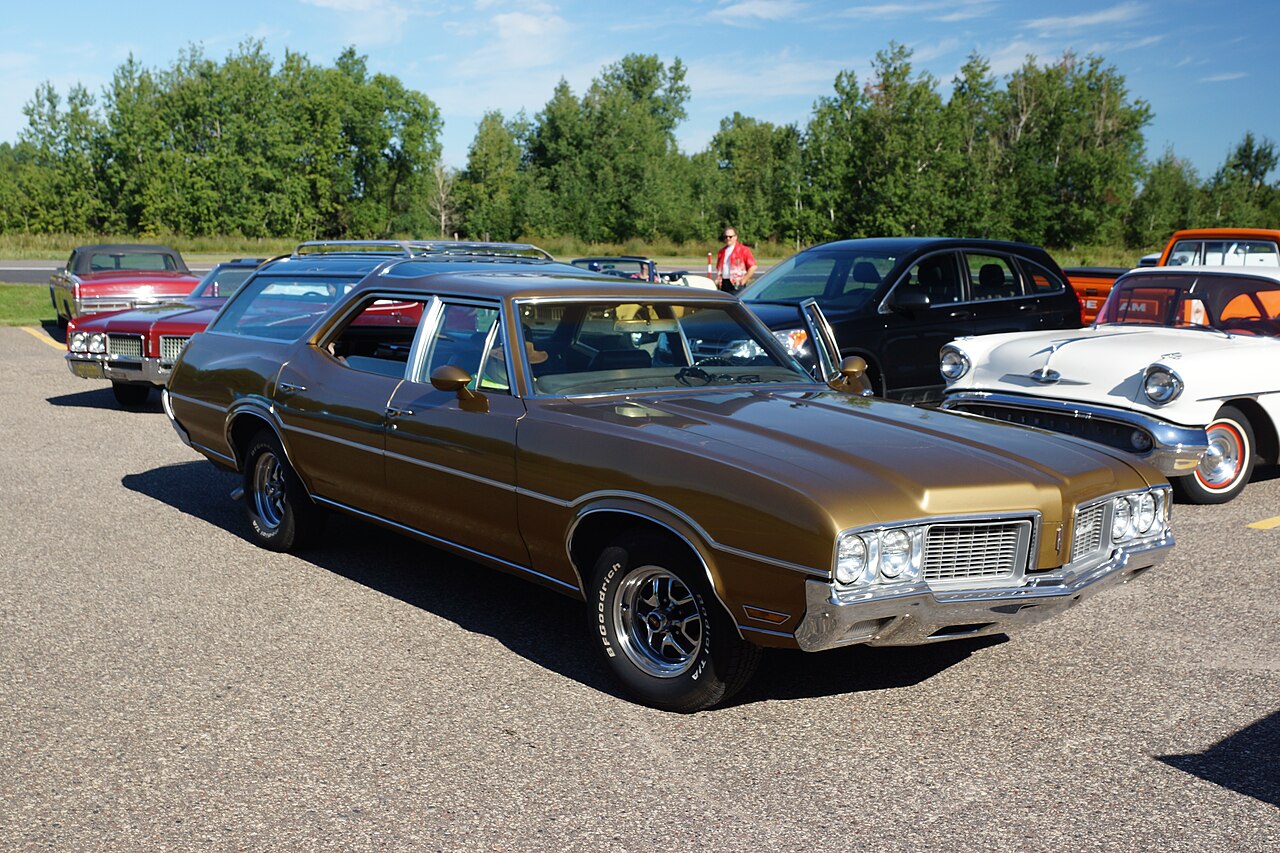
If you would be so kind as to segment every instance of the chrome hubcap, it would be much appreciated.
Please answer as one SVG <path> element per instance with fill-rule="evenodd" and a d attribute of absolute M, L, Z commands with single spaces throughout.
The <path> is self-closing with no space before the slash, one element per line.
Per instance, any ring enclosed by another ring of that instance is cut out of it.
<path fill-rule="evenodd" d="M 1231 424 L 1219 423 L 1211 426 L 1208 431 L 1209 446 L 1196 471 L 1199 478 L 1209 488 L 1221 488 L 1230 484 L 1238 477 L 1243 461 L 1243 449 L 1241 436 Z"/>
<path fill-rule="evenodd" d="M 267 451 L 258 456 L 254 471 L 252 496 L 255 513 L 266 528 L 274 531 L 283 521 L 285 510 L 285 488 L 282 466 L 274 453 Z"/>
<path fill-rule="evenodd" d="M 693 665 L 704 643 L 705 631 L 703 615 L 693 594 L 679 578 L 662 568 L 647 566 L 634 569 L 623 579 L 613 607 L 614 627 L 620 644 L 627 657 L 643 671 L 656 677 L 669 678 L 682 674 Z"/>

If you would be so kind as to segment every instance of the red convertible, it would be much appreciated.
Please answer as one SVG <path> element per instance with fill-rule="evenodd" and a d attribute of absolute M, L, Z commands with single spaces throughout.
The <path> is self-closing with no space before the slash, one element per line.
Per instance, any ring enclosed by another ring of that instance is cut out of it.
<path fill-rule="evenodd" d="M 83 378 L 110 379 L 117 402 L 126 405 L 138 405 L 146 401 L 152 386 L 163 386 L 174 361 L 192 334 L 203 331 L 226 300 L 261 263 L 263 259 L 238 259 L 216 265 L 192 290 L 179 296 L 180 303 L 129 310 L 105 312 L 70 320 L 67 327 L 68 364 L 72 373 Z"/>
<path fill-rule="evenodd" d="M 191 273 L 181 255 L 175 250 L 164 246 L 141 244 L 100 244 L 80 246 L 74 249 L 65 267 L 55 272 L 50 280 L 50 296 L 60 327 L 65 327 L 70 320 L 83 315 L 182 301 L 198 283 L 198 277 Z"/>

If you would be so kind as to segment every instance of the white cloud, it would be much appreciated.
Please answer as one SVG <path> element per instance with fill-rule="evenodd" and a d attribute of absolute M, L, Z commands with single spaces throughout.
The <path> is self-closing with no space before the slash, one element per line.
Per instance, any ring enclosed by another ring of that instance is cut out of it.
<path fill-rule="evenodd" d="M 782 21 L 796 17 L 805 10 L 806 4 L 789 0 L 742 0 L 742 2 L 735 2 L 712 11 L 708 17 L 719 22 L 735 25 L 754 25 L 760 22 Z"/>
<path fill-rule="evenodd" d="M 1208 83 L 1228 82 L 1248 77 L 1249 75 L 1244 72 L 1227 72 L 1200 78 L 1199 82 Z"/>
<path fill-rule="evenodd" d="M 1030 20 L 1025 25 L 1046 35 L 1070 31 L 1077 31 L 1093 27 L 1126 23 L 1136 19 L 1146 12 L 1146 7 L 1139 3 L 1128 2 L 1102 10 L 1071 16 L 1047 17 Z"/>
<path fill-rule="evenodd" d="M 932 16 L 932 20 L 947 23 L 955 23 L 987 16 L 997 7 L 989 0 L 933 0 L 929 2 L 895 2 L 856 6 L 840 12 L 841 17 L 863 19 L 918 17 L 940 12 L 944 14 Z"/>
<path fill-rule="evenodd" d="M 300 0 L 304 4 L 327 10 L 344 17 L 343 44 L 372 45 L 383 45 L 401 42 L 415 33 L 408 23 L 415 17 L 434 16 L 440 13 L 434 3 L 425 3 L 420 0 Z"/>
<path fill-rule="evenodd" d="M 785 54 L 778 57 L 742 62 L 696 59 L 689 63 L 686 79 L 695 98 L 741 102 L 741 112 L 751 114 L 753 101 L 764 98 L 830 94 L 837 72 L 855 67 L 868 68 L 868 59 L 816 60 L 806 57 L 794 58 Z"/>

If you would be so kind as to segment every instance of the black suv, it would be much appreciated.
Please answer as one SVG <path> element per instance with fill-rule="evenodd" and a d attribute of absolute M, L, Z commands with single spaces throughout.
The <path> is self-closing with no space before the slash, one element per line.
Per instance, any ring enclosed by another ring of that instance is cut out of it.
<path fill-rule="evenodd" d="M 815 299 L 828 320 L 842 356 L 860 355 L 868 362 L 868 376 L 876 395 L 913 402 L 939 401 L 944 383 L 938 371 L 939 348 L 957 337 L 1015 331 L 1080 328 L 1081 305 L 1061 269 L 1043 249 L 1029 244 L 975 239 L 937 238 L 870 238 L 832 242 L 812 247 L 782 262 L 739 295 L 801 361 L 813 362 L 814 349 L 795 309 L 808 299 Z"/>

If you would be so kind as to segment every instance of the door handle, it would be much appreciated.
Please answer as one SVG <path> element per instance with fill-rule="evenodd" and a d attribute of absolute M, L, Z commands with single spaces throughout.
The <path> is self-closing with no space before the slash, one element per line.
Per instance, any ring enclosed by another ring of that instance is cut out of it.
<path fill-rule="evenodd" d="M 307 390 L 306 386 L 283 382 L 278 383 L 278 390 L 290 393 L 303 392 Z"/>
<path fill-rule="evenodd" d="M 407 409 L 403 409 L 392 407 L 387 407 L 385 410 L 387 417 L 410 417 L 414 415 L 414 411 Z"/>
<path fill-rule="evenodd" d="M 948 318 L 958 319 L 969 318 L 972 314 L 968 311 L 953 311 L 948 314 Z"/>

